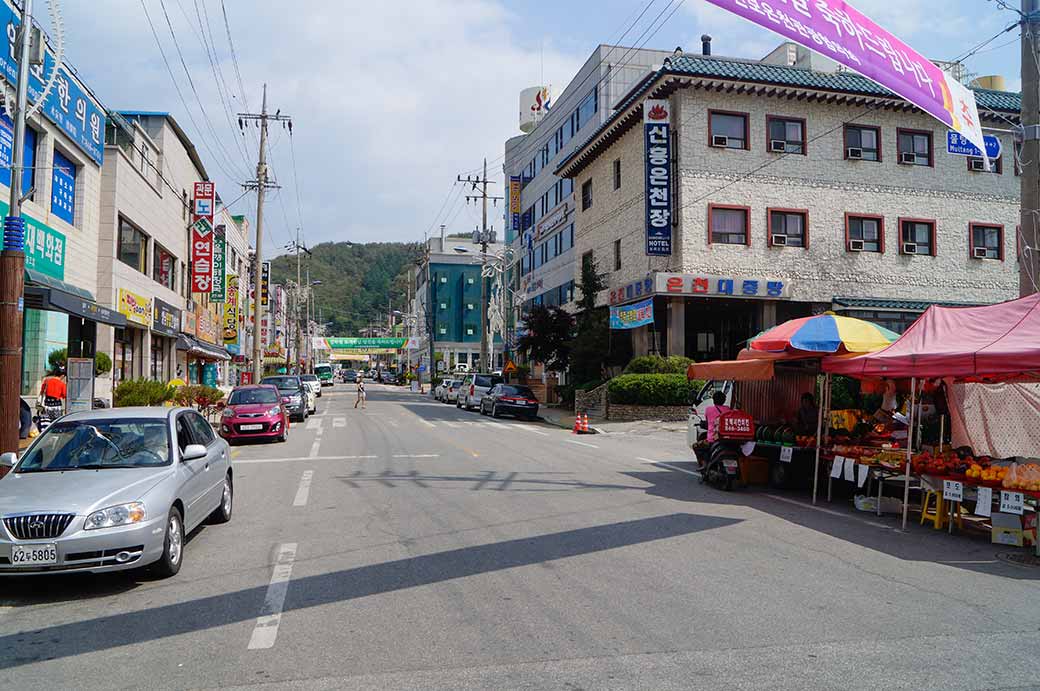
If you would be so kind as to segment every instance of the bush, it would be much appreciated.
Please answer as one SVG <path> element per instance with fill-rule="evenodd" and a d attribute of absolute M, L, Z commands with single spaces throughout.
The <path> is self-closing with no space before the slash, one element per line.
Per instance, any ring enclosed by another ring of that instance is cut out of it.
<path fill-rule="evenodd" d="M 219 389 L 202 385 L 187 385 L 178 388 L 173 398 L 178 405 L 188 407 L 195 407 L 204 414 L 208 412 L 224 398 L 224 393 Z"/>
<path fill-rule="evenodd" d="M 127 380 L 120 383 L 113 392 L 113 407 L 146 406 L 159 406 L 173 399 L 177 392 L 176 388 L 165 383 L 146 379 L 139 379 L 135 380 Z"/>
<path fill-rule="evenodd" d="M 686 374 L 625 374 L 610 380 L 608 387 L 608 400 L 613 404 L 671 406 L 686 405 L 691 397 L 703 386 L 703 382 L 686 380 Z"/>
<path fill-rule="evenodd" d="M 54 371 L 60 368 L 65 368 L 67 364 L 67 348 L 63 348 L 50 352 L 48 356 L 49 371 Z"/>
<path fill-rule="evenodd" d="M 681 374 L 685 376 L 688 366 L 693 363 L 692 359 L 681 356 L 672 356 L 664 357 L 656 355 L 634 357 L 625 368 L 624 374 Z"/>
<path fill-rule="evenodd" d="M 98 352 L 95 356 L 95 375 L 103 375 L 111 371 L 113 363 L 110 357 L 105 352 Z"/>

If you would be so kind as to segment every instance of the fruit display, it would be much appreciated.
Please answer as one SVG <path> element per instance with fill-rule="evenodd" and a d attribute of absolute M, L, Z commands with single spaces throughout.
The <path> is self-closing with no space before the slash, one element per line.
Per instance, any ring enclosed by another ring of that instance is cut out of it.
<path fill-rule="evenodd" d="M 817 443 L 817 439 L 815 435 L 796 435 L 795 442 L 797 446 L 805 448 L 815 447 Z"/>
<path fill-rule="evenodd" d="M 1006 472 L 1002 480 L 1002 484 L 1004 488 L 1030 491 L 1035 492 L 1040 491 L 1040 466 L 1036 463 L 1028 463 L 1024 464 L 1013 464 L 1005 469 Z"/>
<path fill-rule="evenodd" d="M 992 459 L 984 456 L 977 458 L 972 457 L 970 448 L 962 447 L 956 450 L 946 450 L 941 453 L 933 454 L 928 450 L 912 456 L 912 469 L 914 473 L 940 476 L 959 475 L 969 478 L 968 471 L 978 465 L 981 479 L 981 471 L 989 468 Z"/>
<path fill-rule="evenodd" d="M 1002 466 L 985 466 L 976 462 L 971 464 L 965 474 L 968 479 L 981 481 L 983 483 L 998 483 L 1004 480 L 1009 468 Z"/>

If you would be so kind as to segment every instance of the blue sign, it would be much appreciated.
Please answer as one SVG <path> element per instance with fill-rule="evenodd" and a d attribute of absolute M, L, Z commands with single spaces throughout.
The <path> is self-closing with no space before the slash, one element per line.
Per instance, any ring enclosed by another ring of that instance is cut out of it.
<path fill-rule="evenodd" d="M 75 205 L 76 170 L 75 164 L 55 149 L 52 176 L 51 212 L 71 225 L 74 223 Z"/>
<path fill-rule="evenodd" d="M 91 158 L 101 166 L 103 158 L 105 123 L 105 111 L 91 96 L 69 69 L 61 64 L 56 80 L 42 108 L 43 114 L 56 125 Z M 6 0 L 0 3 L 0 25 L 5 26 L 8 45 L 6 50 L 0 51 L 0 74 L 12 85 L 17 85 L 18 64 L 14 59 L 14 39 L 21 22 L 20 12 L 15 12 Z M 37 102 L 45 85 L 55 66 L 54 56 L 48 48 L 43 66 L 31 66 L 28 90 L 30 101 Z"/>
<path fill-rule="evenodd" d="M 0 111 L 0 183 L 10 187 L 13 144 L 14 137 L 13 130 L 13 124 L 8 116 Z M 22 177 L 22 193 L 27 194 L 34 184 L 34 171 L 37 136 L 36 131 L 30 127 L 26 127 L 23 151 L 23 159 L 24 173 Z"/>
<path fill-rule="evenodd" d="M 652 256 L 668 256 L 672 254 L 671 204 L 671 166 L 669 101 L 647 99 L 644 103 L 645 170 L 646 254 Z"/>
<path fill-rule="evenodd" d="M 610 328 L 615 330 L 635 328 L 654 323 L 653 302 L 653 297 L 639 302 L 622 306 L 610 306 Z"/>
<path fill-rule="evenodd" d="M 947 141 L 947 152 L 951 154 L 982 158 L 982 152 L 965 137 L 956 131 L 948 130 Z M 984 135 L 986 150 L 986 155 L 991 161 L 1000 157 L 1002 148 L 999 138 L 993 135 Z"/>

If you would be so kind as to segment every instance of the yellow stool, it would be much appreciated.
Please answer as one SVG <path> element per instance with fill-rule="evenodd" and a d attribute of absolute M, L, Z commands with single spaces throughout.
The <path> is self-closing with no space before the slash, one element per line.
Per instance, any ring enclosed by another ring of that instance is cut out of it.
<path fill-rule="evenodd" d="M 947 527 L 949 510 L 947 503 L 944 499 L 941 491 L 933 490 L 926 490 L 922 499 L 922 504 L 920 524 L 924 525 L 926 521 L 931 521 L 936 531 Z M 962 529 L 962 508 L 960 503 L 955 503 L 956 522 L 958 529 Z M 934 505 L 934 509 L 929 510 Z"/>

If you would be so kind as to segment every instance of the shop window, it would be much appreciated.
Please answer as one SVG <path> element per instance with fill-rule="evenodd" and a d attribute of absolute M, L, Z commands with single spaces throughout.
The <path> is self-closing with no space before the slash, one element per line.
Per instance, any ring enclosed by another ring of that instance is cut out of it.
<path fill-rule="evenodd" d="M 709 144 L 714 147 L 749 150 L 748 123 L 748 114 L 723 111 L 709 110 Z"/>
<path fill-rule="evenodd" d="M 806 154 L 806 124 L 804 119 L 787 117 L 767 116 L 767 140 L 768 150 L 775 153 Z"/>
<path fill-rule="evenodd" d="M 883 217 L 879 216 L 850 215 L 846 213 L 846 243 L 848 251 L 884 253 Z"/>
<path fill-rule="evenodd" d="M 55 149 L 53 153 L 52 185 L 51 192 L 51 213 L 70 224 L 74 224 L 75 210 L 75 197 L 77 170 L 75 163 Z"/>
<path fill-rule="evenodd" d="M 902 254 L 935 256 L 935 221 L 922 219 L 900 219 L 900 250 Z"/>
<path fill-rule="evenodd" d="M 148 236 L 120 216 L 119 221 L 119 233 L 117 241 L 117 256 L 119 260 L 142 273 L 146 273 Z"/>
<path fill-rule="evenodd" d="M 156 242 L 153 245 L 153 280 L 171 290 L 176 290 L 176 275 L 177 259 Z"/>
<path fill-rule="evenodd" d="M 769 219 L 769 245 L 775 247 L 791 246 L 804 248 L 808 246 L 808 212 L 804 210 L 770 209 L 768 213 Z"/>
<path fill-rule="evenodd" d="M 155 381 L 166 381 L 166 360 L 165 355 L 166 349 L 164 346 L 165 340 L 153 335 L 151 350 L 151 355 L 150 378 Z"/>
<path fill-rule="evenodd" d="M 12 155 L 14 135 L 13 130 L 13 124 L 6 114 L 0 112 L 0 182 L 10 188 L 11 182 L 11 171 L 10 166 Z M 21 186 L 23 195 L 28 194 L 35 184 L 35 159 L 38 136 L 35 130 L 26 125 L 23 151 L 24 167 Z"/>
<path fill-rule="evenodd" d="M 713 244 L 725 244 L 750 245 L 749 224 L 749 208 L 731 206 L 709 205 L 709 242 Z"/>
<path fill-rule="evenodd" d="M 881 162 L 881 140 L 879 127 L 848 124 L 845 127 L 845 159 L 856 160 L 863 160 Z"/>
<path fill-rule="evenodd" d="M 582 190 L 581 194 L 582 200 L 582 211 L 585 211 L 592 207 L 593 201 L 593 195 L 592 180 L 590 179 L 582 183 Z"/>
<path fill-rule="evenodd" d="M 1002 174 L 1002 158 L 990 159 L 990 170 L 986 171 L 984 162 L 982 158 L 974 157 L 967 157 L 967 167 L 969 172 L 973 172 L 998 174 Z"/>
<path fill-rule="evenodd" d="M 621 269 L 621 239 L 616 239 L 614 242 L 614 270 L 617 271 Z"/>
<path fill-rule="evenodd" d="M 134 379 L 133 367 L 134 355 L 133 330 L 124 328 L 116 328 L 114 335 L 113 370 L 113 382 L 116 386 L 119 382 Z"/>
<path fill-rule="evenodd" d="M 990 259 L 1003 260 L 1003 226 L 999 225 L 979 224 L 973 223 L 969 225 L 970 235 L 970 247 L 971 257 L 978 259 Z"/>
<path fill-rule="evenodd" d="M 897 132 L 897 149 L 899 158 L 898 163 L 907 165 L 933 166 L 932 132 L 924 131 L 900 129 Z"/>
<path fill-rule="evenodd" d="M 613 189 L 617 190 L 621 188 L 621 158 L 613 160 Z"/>

